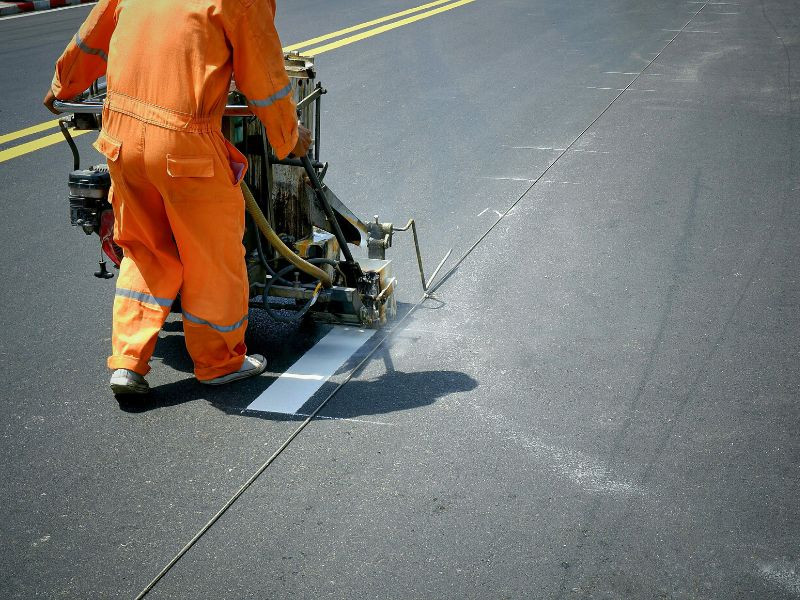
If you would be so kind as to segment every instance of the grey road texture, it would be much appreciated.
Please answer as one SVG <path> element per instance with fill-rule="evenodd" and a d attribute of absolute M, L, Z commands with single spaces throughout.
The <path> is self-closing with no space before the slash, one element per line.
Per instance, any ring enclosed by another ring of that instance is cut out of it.
<path fill-rule="evenodd" d="M 334 396 L 230 508 L 149 592 L 148 598 L 287 598 L 800 599 L 800 8 L 795 0 L 681 1 L 673 0 L 476 0 L 325 52 L 316 61 L 326 89 L 321 155 L 331 164 L 327 183 L 359 216 L 400 223 L 416 218 L 427 269 L 453 249 L 432 298 L 422 299 L 411 238 L 398 236 L 392 251 L 403 320 L 374 337 L 302 410 L 308 415 L 335 390 Z M 118 403 L 106 388 L 113 281 L 96 280 L 97 245 L 69 224 L 66 181 L 72 160 L 63 142 L 0 161 L 1 388 L 0 598 L 135 598 L 295 431 L 305 418 L 242 410 L 323 335 L 319 327 L 277 324 L 261 313 L 252 314 L 247 345 L 272 361 L 265 376 L 226 388 L 207 389 L 194 382 L 177 317 L 169 321 L 156 349 L 150 400 Z M 52 119 L 40 104 L 57 57 L 89 11 L 83 7 L 0 22 L 0 136 Z M 287 45 L 419 6 L 419 0 L 278 1 L 278 28 Z M 86 158 L 99 162 L 88 134 L 76 140 Z M 1 153 L 52 131 L 0 144 Z"/>

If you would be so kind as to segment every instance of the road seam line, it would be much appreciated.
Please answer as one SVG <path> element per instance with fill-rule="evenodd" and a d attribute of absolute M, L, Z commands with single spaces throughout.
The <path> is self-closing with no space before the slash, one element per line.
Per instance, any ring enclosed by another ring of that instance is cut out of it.
<path fill-rule="evenodd" d="M 481 243 L 484 239 L 490 235 L 499 224 L 525 197 L 545 176 L 573 147 L 605 114 L 623 94 L 631 88 L 645 72 L 649 68 L 656 62 L 667 49 L 707 6 L 708 2 L 705 2 L 692 16 L 686 23 L 673 37 L 642 69 L 609 103 L 573 140 L 544 170 L 509 208 L 506 212 L 497 219 L 486 231 L 439 280 L 436 284 L 429 288 L 428 294 L 432 294 L 455 273 L 460 266 Z"/>

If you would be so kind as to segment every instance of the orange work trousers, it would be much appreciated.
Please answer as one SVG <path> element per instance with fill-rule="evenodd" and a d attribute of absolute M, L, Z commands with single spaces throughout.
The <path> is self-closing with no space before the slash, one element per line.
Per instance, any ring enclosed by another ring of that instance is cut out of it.
<path fill-rule="evenodd" d="M 223 138 L 218 125 L 214 126 L 211 118 L 181 123 L 181 129 L 171 129 L 149 121 L 105 109 L 102 130 L 95 146 L 107 159 L 112 182 L 110 197 L 115 217 L 114 240 L 123 250 L 113 309 L 112 354 L 107 361 L 110 369 L 126 368 L 145 376 L 161 328 L 176 297 L 180 293 L 186 345 L 199 380 L 211 379 L 240 369 L 247 351 L 244 341 L 248 311 L 248 286 L 243 244 L 244 224 L 244 199 L 238 184 L 247 165 L 243 156 Z"/>

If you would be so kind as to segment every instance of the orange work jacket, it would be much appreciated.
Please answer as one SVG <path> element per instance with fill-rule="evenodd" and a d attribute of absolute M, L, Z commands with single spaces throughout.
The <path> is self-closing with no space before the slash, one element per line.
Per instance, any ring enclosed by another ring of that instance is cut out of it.
<path fill-rule="evenodd" d="M 52 84 L 53 95 L 62 100 L 71 99 L 89 87 L 94 80 L 106 74 L 108 94 L 105 107 L 157 125 L 177 130 L 188 129 L 204 122 L 218 127 L 225 107 L 232 74 L 256 116 L 264 123 L 269 141 L 279 159 L 288 155 L 297 142 L 297 115 L 284 62 L 281 44 L 274 25 L 275 0 L 100 0 L 58 60 Z"/>

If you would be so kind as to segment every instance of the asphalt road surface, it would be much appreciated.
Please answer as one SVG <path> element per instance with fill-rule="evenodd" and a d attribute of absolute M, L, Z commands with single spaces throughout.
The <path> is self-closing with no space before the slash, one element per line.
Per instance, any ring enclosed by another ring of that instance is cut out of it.
<path fill-rule="evenodd" d="M 325 327 L 277 325 L 261 313 L 252 313 L 248 346 L 272 359 L 267 375 L 232 386 L 210 390 L 194 382 L 177 318 L 169 321 L 156 349 L 149 401 L 117 403 L 106 387 L 113 281 L 96 280 L 97 244 L 69 225 L 66 180 L 72 161 L 64 142 L 34 149 L 51 127 L 10 140 L 10 134 L 53 119 L 40 105 L 55 60 L 89 10 L 88 6 L 0 21 L 0 272 L 2 276 L 0 595 L 4 598 L 136 598 L 249 479 L 253 483 L 151 589 L 147 598 L 589 598 L 800 599 L 800 73 L 800 8 L 795 0 L 708 2 L 668 0 L 453 0 L 403 15 L 316 44 L 319 78 L 326 87 L 321 156 L 332 164 L 327 183 L 357 214 L 400 223 L 416 218 L 428 272 L 452 248 L 433 298 L 423 300 L 411 239 L 399 233 L 391 250 L 404 318 L 372 336 L 294 415 L 245 409 L 327 333 Z M 279 30 L 286 46 L 416 7 L 419 0 L 279 1 Z M 77 139 L 83 154 L 100 163 L 88 134 Z M 306 416 L 328 401 L 298 434 Z"/>

